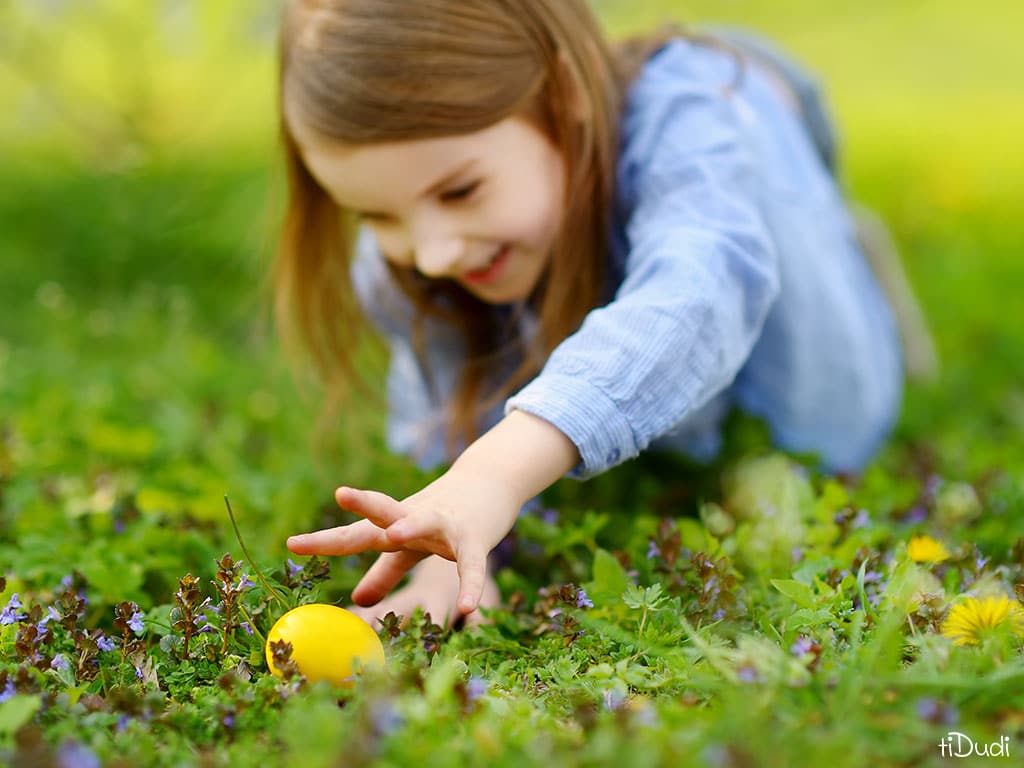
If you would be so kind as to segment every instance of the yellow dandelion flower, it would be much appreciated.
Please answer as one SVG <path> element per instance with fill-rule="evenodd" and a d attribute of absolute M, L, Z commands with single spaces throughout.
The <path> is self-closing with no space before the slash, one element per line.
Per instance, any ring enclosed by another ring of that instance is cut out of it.
<path fill-rule="evenodd" d="M 967 598 L 953 606 L 942 625 L 941 631 L 944 636 L 953 640 L 955 645 L 978 645 L 984 634 L 991 630 L 1006 626 L 1011 633 L 1019 637 L 1024 637 L 1024 608 L 1020 603 L 1005 596 L 992 596 L 980 599 Z"/>
<path fill-rule="evenodd" d="M 949 558 L 950 554 L 941 542 L 926 535 L 912 537 L 907 548 L 908 557 L 915 562 L 940 562 Z"/>

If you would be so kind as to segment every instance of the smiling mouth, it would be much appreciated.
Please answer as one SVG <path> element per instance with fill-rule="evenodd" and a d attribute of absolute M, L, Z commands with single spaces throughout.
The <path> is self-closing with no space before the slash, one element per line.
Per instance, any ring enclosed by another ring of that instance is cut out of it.
<path fill-rule="evenodd" d="M 463 280 L 471 284 L 478 285 L 491 282 L 497 278 L 508 259 L 510 248 L 508 245 L 504 245 L 492 258 L 487 265 L 479 269 L 464 273 Z"/>

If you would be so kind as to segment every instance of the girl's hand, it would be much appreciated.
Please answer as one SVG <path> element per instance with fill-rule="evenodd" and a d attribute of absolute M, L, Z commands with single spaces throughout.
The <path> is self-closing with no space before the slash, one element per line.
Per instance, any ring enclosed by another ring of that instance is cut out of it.
<path fill-rule="evenodd" d="M 361 605 L 370 605 L 382 599 L 421 558 L 433 553 L 457 563 L 460 585 L 457 609 L 466 615 L 476 609 L 485 584 L 487 555 L 509 533 L 523 504 L 541 492 L 580 462 L 579 452 L 571 440 L 549 422 L 522 411 L 514 411 L 465 450 L 450 470 L 425 488 L 401 502 L 380 492 L 340 487 L 334 496 L 340 506 L 365 518 L 349 525 L 288 538 L 288 547 L 297 554 L 346 555 L 374 549 L 383 553 L 355 588 L 352 598 Z"/>
<path fill-rule="evenodd" d="M 383 553 L 360 581 L 351 596 L 358 605 L 370 606 L 384 598 L 417 562 L 429 554 L 437 554 L 457 564 L 460 586 L 457 608 L 463 614 L 471 613 L 478 606 L 486 581 L 487 556 L 512 528 L 520 507 L 518 501 L 490 482 L 483 482 L 454 468 L 419 492 L 400 502 L 381 492 L 340 487 L 335 494 L 338 505 L 365 518 L 352 524 L 288 538 L 288 547 L 297 554 L 343 555 L 375 550 Z"/>

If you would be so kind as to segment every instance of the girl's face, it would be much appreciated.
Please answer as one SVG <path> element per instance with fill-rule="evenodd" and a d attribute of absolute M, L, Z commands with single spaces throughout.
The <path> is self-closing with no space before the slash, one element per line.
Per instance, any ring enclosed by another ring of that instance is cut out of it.
<path fill-rule="evenodd" d="M 522 301 L 530 295 L 547 266 L 564 210 L 565 178 L 562 156 L 550 140 L 524 118 L 510 117 L 475 133 L 447 137 L 365 145 L 348 145 L 324 140 L 303 127 L 300 120 L 289 121 L 307 168 L 337 204 L 358 214 L 373 231 L 385 258 L 397 265 L 415 268 L 427 277 L 453 279 L 483 301 L 498 304 Z"/>

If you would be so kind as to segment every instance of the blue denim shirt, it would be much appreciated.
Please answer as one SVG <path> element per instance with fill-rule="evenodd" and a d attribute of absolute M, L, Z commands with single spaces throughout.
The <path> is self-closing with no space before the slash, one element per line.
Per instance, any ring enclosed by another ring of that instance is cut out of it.
<path fill-rule="evenodd" d="M 652 56 L 629 90 L 622 120 L 610 254 L 617 287 L 611 302 L 590 312 L 579 329 L 553 351 L 539 375 L 485 419 L 487 428 L 511 410 L 520 409 L 550 421 L 575 443 L 583 460 L 570 474 L 585 479 L 650 449 L 674 449 L 700 459 L 711 458 L 720 447 L 722 420 L 733 406 L 765 419 L 780 448 L 817 453 L 828 470 L 857 470 L 874 453 L 897 419 L 902 390 L 902 362 L 894 320 L 859 247 L 851 215 L 829 167 L 831 160 L 796 104 L 786 100 L 777 77 L 795 84 L 797 99 L 807 101 L 809 81 L 785 61 L 786 71 L 774 71 L 753 57 L 738 72 L 736 57 L 718 48 L 677 39 Z M 458 379 L 462 344 L 453 329 L 428 322 L 425 333 L 430 382 L 410 343 L 411 308 L 392 283 L 370 235 L 362 233 L 353 270 L 353 282 L 364 307 L 391 344 L 388 441 L 393 450 L 410 455 L 424 468 L 445 462 L 446 402 Z M 530 334 L 532 319 L 526 314 L 521 332 Z"/>

